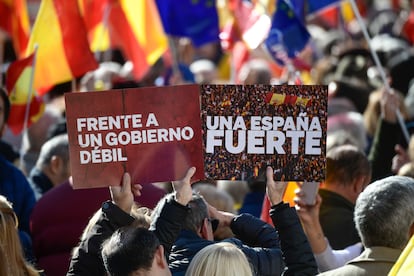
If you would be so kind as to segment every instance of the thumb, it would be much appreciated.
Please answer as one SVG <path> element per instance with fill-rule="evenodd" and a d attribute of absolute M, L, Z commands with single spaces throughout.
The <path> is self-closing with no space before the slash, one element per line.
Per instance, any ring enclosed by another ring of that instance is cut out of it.
<path fill-rule="evenodd" d="M 196 168 L 195 167 L 191 167 L 191 168 L 187 170 L 186 174 L 183 180 L 186 182 L 190 182 L 190 181 L 192 177 L 195 173 L 196 172 Z"/>
<path fill-rule="evenodd" d="M 273 178 L 273 171 L 272 167 L 268 166 L 266 169 L 266 173 L 267 183 L 269 180 L 273 180 L 271 181 L 275 180 Z"/>
<path fill-rule="evenodd" d="M 131 177 L 129 173 L 127 172 L 125 172 L 122 179 L 121 190 L 122 193 L 126 192 L 131 191 Z"/>

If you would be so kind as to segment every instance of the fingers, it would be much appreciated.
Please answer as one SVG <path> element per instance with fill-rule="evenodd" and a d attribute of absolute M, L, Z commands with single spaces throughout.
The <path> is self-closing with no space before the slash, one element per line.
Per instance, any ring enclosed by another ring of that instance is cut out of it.
<path fill-rule="evenodd" d="M 138 197 L 141 196 L 141 191 L 143 188 L 143 186 L 139 184 L 136 184 L 132 185 L 132 191 L 134 195 Z"/>
<path fill-rule="evenodd" d="M 196 168 L 194 167 L 192 167 L 188 169 L 184 178 L 183 181 L 188 182 L 190 182 L 191 178 L 192 178 L 196 171 Z"/>
<path fill-rule="evenodd" d="M 127 172 L 125 172 L 123 176 L 122 180 L 121 191 L 123 192 L 132 190 L 131 189 L 131 177 L 129 173 Z"/>
<path fill-rule="evenodd" d="M 274 181 L 273 176 L 273 171 L 272 167 L 268 166 L 266 169 L 266 174 L 267 182 L 272 181 L 272 182 Z"/>

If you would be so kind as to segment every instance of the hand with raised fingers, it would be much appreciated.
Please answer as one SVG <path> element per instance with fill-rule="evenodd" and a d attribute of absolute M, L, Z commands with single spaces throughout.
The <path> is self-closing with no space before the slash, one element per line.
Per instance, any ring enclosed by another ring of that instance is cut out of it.
<path fill-rule="evenodd" d="M 134 196 L 140 196 L 141 194 L 142 186 L 139 184 L 131 184 L 131 178 L 130 174 L 126 172 L 122 178 L 122 182 L 120 186 L 109 186 L 112 201 L 120 208 L 127 213 L 130 213 L 134 200 Z"/>
<path fill-rule="evenodd" d="M 266 188 L 266 192 L 270 202 L 272 206 L 280 203 L 283 201 L 283 197 L 287 184 L 287 182 L 275 181 L 273 175 L 274 175 L 272 167 L 268 166 L 266 170 L 266 184 L 267 182 Z"/>
<path fill-rule="evenodd" d="M 303 185 L 307 185 L 302 183 L 298 183 L 299 188 L 295 190 L 295 196 L 294 200 L 295 204 L 295 207 L 300 218 L 302 222 L 303 223 L 308 224 L 312 224 L 319 223 L 319 213 L 322 200 L 320 196 L 317 193 L 315 204 L 311 205 L 307 204 L 305 200 L 305 194 L 303 190 L 301 189 Z"/>
<path fill-rule="evenodd" d="M 195 167 L 191 167 L 187 170 L 186 174 L 183 179 L 175 181 L 172 182 L 173 189 L 175 192 L 175 200 L 182 205 L 187 205 L 192 198 L 192 196 L 191 177 L 195 174 L 196 169 Z"/>

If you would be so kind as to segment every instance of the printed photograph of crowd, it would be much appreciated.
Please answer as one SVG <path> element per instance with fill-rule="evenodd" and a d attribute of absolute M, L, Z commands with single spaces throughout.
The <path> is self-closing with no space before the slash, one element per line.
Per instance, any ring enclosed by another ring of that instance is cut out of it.
<path fill-rule="evenodd" d="M 254 175 L 259 169 L 269 166 L 275 167 L 275 179 L 287 181 L 319 181 L 325 178 L 326 121 L 327 109 L 327 87 L 314 85 L 295 86 L 273 85 L 203 85 L 201 89 L 202 116 L 204 140 L 205 143 L 207 130 L 206 121 L 207 116 L 233 116 L 231 117 L 243 116 L 246 126 L 246 130 L 250 130 L 250 116 L 266 116 L 293 117 L 294 121 L 301 114 L 306 113 L 310 123 L 313 117 L 318 117 L 322 130 L 322 136 L 320 140 L 321 155 L 305 155 L 305 139 L 299 139 L 299 149 L 298 154 L 291 154 L 291 148 L 290 138 L 286 138 L 283 148 L 286 154 L 247 154 L 246 149 L 238 154 L 232 154 L 225 148 L 224 143 L 220 146 L 216 146 L 213 153 L 205 153 L 205 172 L 206 178 L 234 180 L 245 180 Z M 281 95 L 285 102 L 269 102 L 266 97 L 269 93 Z M 237 146 L 238 140 L 237 131 L 233 131 L 233 145 Z M 306 104 L 301 104 L 296 99 L 305 99 Z"/>

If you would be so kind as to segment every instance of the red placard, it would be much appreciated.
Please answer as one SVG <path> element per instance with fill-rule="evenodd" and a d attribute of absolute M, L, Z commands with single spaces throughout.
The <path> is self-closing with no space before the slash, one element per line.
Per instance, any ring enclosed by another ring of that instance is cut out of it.
<path fill-rule="evenodd" d="M 156 87 L 116 90 L 97 92 L 69 93 L 65 95 L 67 125 L 70 147 L 70 159 L 74 188 L 87 188 L 119 185 L 124 172 L 130 172 L 133 182 L 141 184 L 181 179 L 189 167 L 196 166 L 196 173 L 192 179 L 204 179 L 202 136 L 200 114 L 200 87 L 196 85 L 183 85 L 182 86 Z"/>

